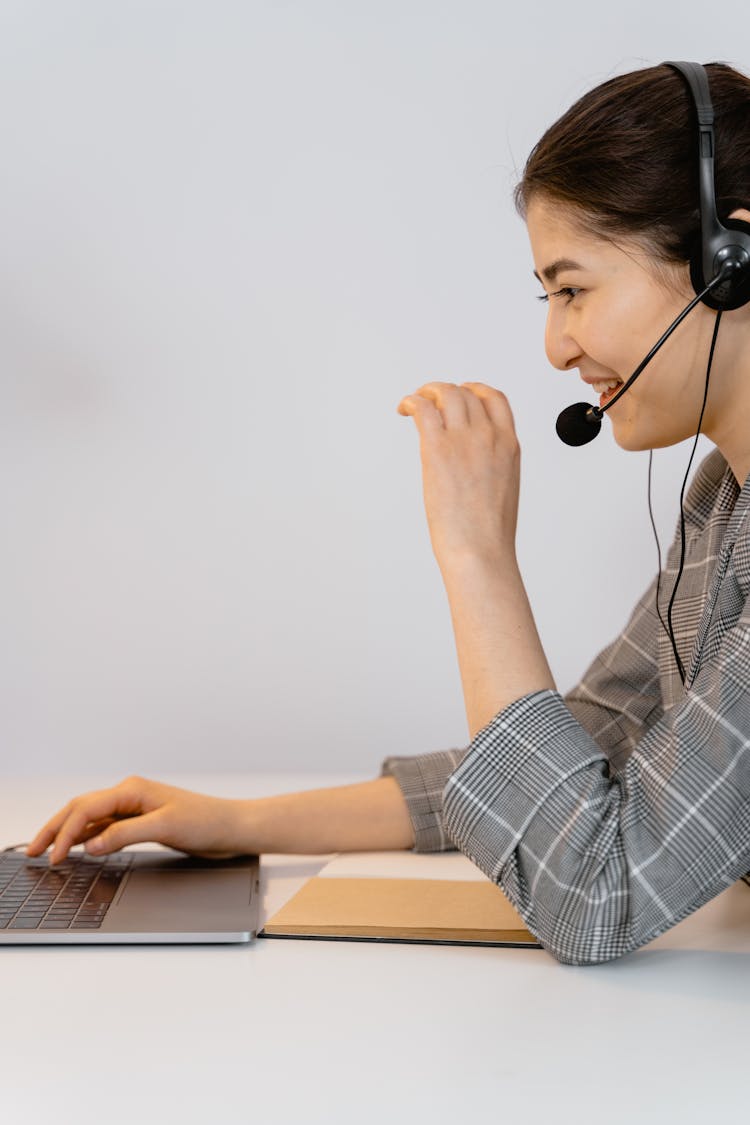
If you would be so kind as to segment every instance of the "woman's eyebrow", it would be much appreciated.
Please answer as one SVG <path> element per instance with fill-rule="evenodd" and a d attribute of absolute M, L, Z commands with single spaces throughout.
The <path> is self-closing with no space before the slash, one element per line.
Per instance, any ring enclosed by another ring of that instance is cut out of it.
<path fill-rule="evenodd" d="M 544 277 L 550 284 L 554 284 L 559 273 L 565 270 L 584 270 L 582 265 L 568 258 L 559 258 L 543 269 L 542 273 Z M 533 274 L 541 284 L 542 279 L 537 271 L 534 269 Z"/>

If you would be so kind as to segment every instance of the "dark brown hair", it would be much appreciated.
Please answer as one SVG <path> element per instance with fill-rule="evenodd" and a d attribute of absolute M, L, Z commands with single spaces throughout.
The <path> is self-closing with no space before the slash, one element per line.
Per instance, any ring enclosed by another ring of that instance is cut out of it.
<path fill-rule="evenodd" d="M 576 208 L 591 230 L 606 237 L 633 236 L 643 239 L 661 261 L 675 263 L 688 261 L 699 234 L 696 114 L 691 94 L 683 78 L 670 67 L 659 65 L 612 78 L 583 96 L 547 130 L 531 152 L 515 194 L 516 208 L 524 218 L 531 198 L 538 194 Z M 737 207 L 750 206 L 750 79 L 724 63 L 705 64 L 715 113 L 715 177 L 718 215 L 723 220 Z"/>

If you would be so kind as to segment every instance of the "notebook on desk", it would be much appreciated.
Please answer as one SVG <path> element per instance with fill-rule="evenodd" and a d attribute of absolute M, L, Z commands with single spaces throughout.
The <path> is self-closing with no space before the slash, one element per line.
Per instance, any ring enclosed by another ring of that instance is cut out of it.
<path fill-rule="evenodd" d="M 304 885 L 290 901 L 268 920 L 258 937 L 516 946 L 541 947 L 503 892 L 461 853 L 422 854 L 390 851 L 340 854 Z"/>

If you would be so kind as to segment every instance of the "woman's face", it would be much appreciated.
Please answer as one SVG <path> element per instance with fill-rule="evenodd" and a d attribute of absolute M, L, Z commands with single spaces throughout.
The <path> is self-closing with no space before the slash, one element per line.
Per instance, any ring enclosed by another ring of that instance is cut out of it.
<path fill-rule="evenodd" d="M 670 271 L 671 282 L 658 272 L 646 249 L 638 241 L 622 239 L 616 244 L 586 231 L 571 209 L 537 196 L 528 204 L 527 223 L 536 273 L 549 297 L 544 348 L 551 363 L 560 370 L 577 370 L 601 406 L 617 391 L 610 386 L 624 383 L 693 295 L 687 269 Z M 703 400 L 706 366 L 716 314 L 700 303 L 685 319 L 628 391 L 607 412 L 616 442 L 624 449 L 639 450 L 671 445 L 695 434 Z M 703 429 L 709 432 L 711 397 Z"/>

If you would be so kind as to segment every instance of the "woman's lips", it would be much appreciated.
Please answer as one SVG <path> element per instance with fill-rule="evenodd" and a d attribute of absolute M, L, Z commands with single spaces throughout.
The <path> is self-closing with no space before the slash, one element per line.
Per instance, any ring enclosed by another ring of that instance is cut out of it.
<path fill-rule="evenodd" d="M 599 408 L 601 409 L 616 395 L 617 395 L 624 385 L 622 382 L 615 387 L 601 394 L 599 401 Z"/>

